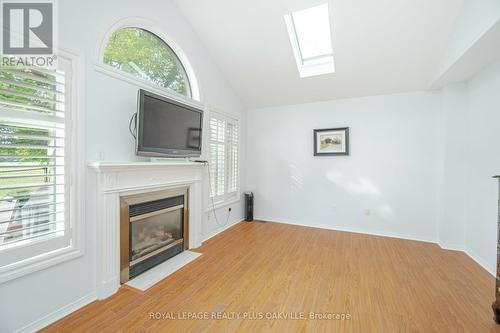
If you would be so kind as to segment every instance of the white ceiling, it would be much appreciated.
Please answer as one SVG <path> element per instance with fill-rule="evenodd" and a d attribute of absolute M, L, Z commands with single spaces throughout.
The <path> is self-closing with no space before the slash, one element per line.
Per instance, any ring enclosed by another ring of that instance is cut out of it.
<path fill-rule="evenodd" d="M 329 0 L 333 33 L 332 37 L 336 69 L 336 73 L 308 78 L 299 78 L 283 17 L 284 14 L 327 2 L 323 0 L 176 0 L 177 4 L 190 22 L 236 92 L 248 108 L 293 104 L 343 98 L 384 94 L 427 89 L 437 70 L 449 36 L 464 0 Z"/>

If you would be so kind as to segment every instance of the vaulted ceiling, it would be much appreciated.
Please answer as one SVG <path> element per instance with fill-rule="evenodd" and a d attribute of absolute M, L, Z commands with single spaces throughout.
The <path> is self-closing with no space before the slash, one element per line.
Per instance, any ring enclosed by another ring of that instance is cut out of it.
<path fill-rule="evenodd" d="M 293 104 L 343 98 L 393 93 L 427 89 L 437 70 L 456 19 L 464 0 L 254 0 L 250 1 L 236 0 L 176 0 L 177 4 L 190 22 L 236 92 L 248 108 Z M 330 7 L 330 19 L 333 26 L 332 38 L 336 73 L 300 79 L 283 17 L 287 13 L 327 2 Z"/>

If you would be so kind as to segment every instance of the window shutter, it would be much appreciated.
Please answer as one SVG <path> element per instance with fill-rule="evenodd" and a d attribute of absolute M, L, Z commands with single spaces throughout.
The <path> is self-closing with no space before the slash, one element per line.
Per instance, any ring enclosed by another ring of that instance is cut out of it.
<path fill-rule="evenodd" d="M 229 181 L 228 192 L 233 193 L 237 191 L 238 187 L 238 143 L 239 134 L 238 131 L 238 125 L 235 123 L 228 123 L 229 135 L 228 142 L 230 154 L 229 155 Z"/>
<path fill-rule="evenodd" d="M 226 160 L 225 155 L 226 149 L 225 145 L 226 133 L 226 124 L 223 120 L 212 117 L 210 120 L 210 169 L 212 182 L 211 183 L 211 195 L 212 197 L 224 195 L 225 189 L 225 170 Z"/>
<path fill-rule="evenodd" d="M 0 250 L 24 244 L 46 237 L 64 235 L 66 227 L 66 177 L 65 148 L 66 144 L 65 125 L 65 73 L 61 71 L 32 68 L 1 68 L 0 73 L 0 220 Z"/>
<path fill-rule="evenodd" d="M 210 196 L 221 202 L 237 194 L 239 187 L 239 129 L 237 120 L 231 119 L 213 111 L 210 118 L 210 129 L 209 146 L 210 177 L 211 181 Z"/>

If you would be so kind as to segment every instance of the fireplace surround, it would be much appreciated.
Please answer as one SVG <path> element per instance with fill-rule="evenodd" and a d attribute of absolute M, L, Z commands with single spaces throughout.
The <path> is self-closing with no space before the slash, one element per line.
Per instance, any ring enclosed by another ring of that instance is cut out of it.
<path fill-rule="evenodd" d="M 202 237 L 202 223 L 204 208 L 208 203 L 204 190 L 208 192 L 208 186 L 204 180 L 207 167 L 200 163 L 190 162 L 168 162 L 94 162 L 89 165 L 92 171 L 89 175 L 89 200 L 96 203 L 96 209 L 88 219 L 95 221 L 96 238 L 95 243 L 95 253 L 97 260 L 95 272 L 96 276 L 96 298 L 104 299 L 116 293 L 121 284 L 120 239 L 120 208 L 121 198 L 137 195 L 144 195 L 149 193 L 187 188 L 187 201 L 189 205 L 187 212 L 188 230 L 183 234 L 188 236 L 184 244 L 187 249 L 197 248 L 201 245 Z"/>
<path fill-rule="evenodd" d="M 187 249 L 189 235 L 188 212 L 188 187 L 120 197 L 120 282 L 125 283 L 134 277 L 176 255 Z"/>

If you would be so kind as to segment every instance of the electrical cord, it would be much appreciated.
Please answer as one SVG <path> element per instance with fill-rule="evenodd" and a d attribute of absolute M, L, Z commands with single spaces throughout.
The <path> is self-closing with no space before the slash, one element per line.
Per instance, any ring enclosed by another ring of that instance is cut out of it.
<path fill-rule="evenodd" d="M 231 210 L 229 210 L 227 216 L 226 220 L 224 224 L 221 224 L 217 216 L 214 200 L 213 196 L 209 196 L 212 204 L 212 210 L 214 217 L 215 220 L 218 226 L 223 227 L 227 225 L 231 214 Z M 133 139 L 137 139 L 136 135 L 137 131 L 137 113 L 134 113 L 131 118 L 129 124 L 129 128 L 130 134 L 135 138 Z M 212 184 L 210 164 L 208 161 L 200 160 L 196 160 L 193 162 L 201 163 L 207 166 L 208 173 L 209 187 L 209 192 L 210 192 L 212 188 Z"/>
<path fill-rule="evenodd" d="M 228 211 L 228 212 L 225 224 L 221 224 L 218 219 L 215 207 L 214 199 L 213 196 L 210 196 L 211 201 L 212 205 L 212 211 L 214 215 L 214 218 L 216 222 L 219 227 L 223 227 L 227 225 L 229 221 L 229 216 L 230 218 L 231 211 Z M 211 174 L 210 163 L 207 161 L 198 161 L 200 162 L 207 166 L 209 183 L 209 194 L 213 186 L 212 185 Z"/>

